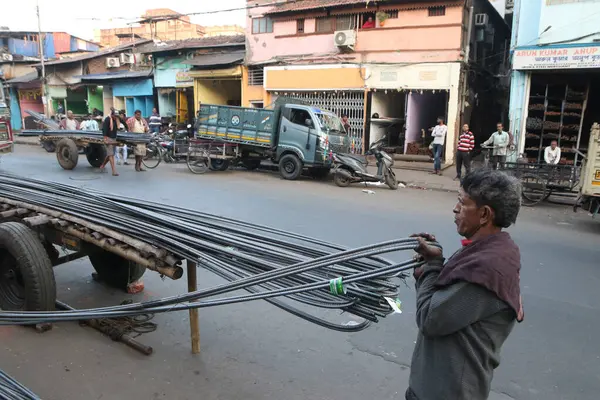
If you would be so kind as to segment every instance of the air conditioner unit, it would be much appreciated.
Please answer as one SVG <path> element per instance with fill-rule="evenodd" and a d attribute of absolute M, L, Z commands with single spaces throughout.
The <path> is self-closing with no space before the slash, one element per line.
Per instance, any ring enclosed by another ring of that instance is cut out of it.
<path fill-rule="evenodd" d="M 485 26 L 487 25 L 489 21 L 489 17 L 488 14 L 482 13 L 480 14 L 475 14 L 475 26 Z"/>
<path fill-rule="evenodd" d="M 123 53 L 121 54 L 120 55 L 120 63 L 123 64 L 134 64 L 135 62 L 135 57 L 133 54 L 127 53 Z"/>
<path fill-rule="evenodd" d="M 2 53 L 2 60 L 5 61 L 13 61 L 13 55 L 8 53 L 4 53 L 3 55 Z"/>
<path fill-rule="evenodd" d="M 337 47 L 354 49 L 354 46 L 356 42 L 356 34 L 354 30 L 345 30 L 341 31 L 336 31 L 334 34 L 334 42 Z"/>
<path fill-rule="evenodd" d="M 121 66 L 119 58 L 113 57 L 108 57 L 110 58 L 106 58 L 106 68 L 117 68 Z"/>

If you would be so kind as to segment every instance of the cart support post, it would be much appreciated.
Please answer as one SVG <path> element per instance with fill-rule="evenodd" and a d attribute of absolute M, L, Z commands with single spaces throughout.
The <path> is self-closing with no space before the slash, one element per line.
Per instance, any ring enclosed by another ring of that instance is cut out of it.
<path fill-rule="evenodd" d="M 198 354 L 200 351 L 200 339 L 199 322 L 198 309 L 190 309 L 189 313 L 191 340 L 192 354 Z M 196 262 L 190 261 L 191 260 L 186 261 L 187 266 L 188 292 L 193 292 L 197 290 L 197 266 Z"/>

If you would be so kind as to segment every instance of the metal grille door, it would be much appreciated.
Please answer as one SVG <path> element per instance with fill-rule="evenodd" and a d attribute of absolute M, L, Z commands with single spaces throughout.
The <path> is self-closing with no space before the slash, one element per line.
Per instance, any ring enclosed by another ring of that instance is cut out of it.
<path fill-rule="evenodd" d="M 343 92 L 325 91 L 319 91 L 315 92 L 312 91 L 308 92 L 278 92 L 278 95 L 295 98 L 308 102 L 312 105 L 332 112 L 340 117 L 345 114 L 348 115 L 351 128 L 349 134 L 351 152 L 358 153 L 362 153 L 362 146 L 364 114 L 364 92 L 360 91 L 347 91 Z"/>

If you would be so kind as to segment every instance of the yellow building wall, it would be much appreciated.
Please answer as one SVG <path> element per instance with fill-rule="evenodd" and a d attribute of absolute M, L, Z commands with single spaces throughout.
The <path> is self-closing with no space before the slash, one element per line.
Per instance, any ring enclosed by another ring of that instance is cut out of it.
<path fill-rule="evenodd" d="M 237 79 L 229 79 L 225 80 L 213 79 L 194 79 L 194 97 L 196 110 L 199 110 L 199 104 L 206 104 L 227 105 L 227 101 L 241 101 L 241 80 Z"/>
<path fill-rule="evenodd" d="M 264 102 L 265 106 L 268 104 L 265 100 L 267 94 L 262 86 L 249 86 L 248 70 L 245 66 L 242 71 L 242 103 L 241 103 L 243 107 L 250 107 L 250 102 Z"/>

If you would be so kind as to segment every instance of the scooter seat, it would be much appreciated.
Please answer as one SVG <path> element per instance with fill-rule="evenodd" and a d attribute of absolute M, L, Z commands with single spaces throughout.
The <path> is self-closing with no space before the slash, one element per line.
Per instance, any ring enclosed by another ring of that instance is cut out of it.
<path fill-rule="evenodd" d="M 365 156 L 358 155 L 346 153 L 347 154 L 342 154 L 336 153 L 336 157 L 341 160 L 348 159 L 354 160 L 362 164 L 367 164 L 367 160 Z"/>

